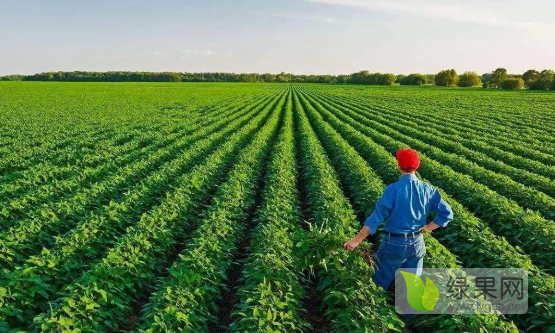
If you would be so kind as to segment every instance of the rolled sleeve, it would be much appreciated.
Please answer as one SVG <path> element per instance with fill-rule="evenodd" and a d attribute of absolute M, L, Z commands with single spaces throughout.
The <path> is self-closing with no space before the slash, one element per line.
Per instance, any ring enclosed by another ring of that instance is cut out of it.
<path fill-rule="evenodd" d="M 443 200 L 439 191 L 435 189 L 431 202 L 431 210 L 436 213 L 436 217 L 434 218 L 434 222 L 441 227 L 445 227 L 453 218 L 453 212 L 451 206 L 447 202 Z"/>
<path fill-rule="evenodd" d="M 394 201 L 394 197 L 392 194 L 392 189 L 389 185 L 385 190 L 382 196 L 376 203 L 375 209 L 371 215 L 365 221 L 364 225 L 369 227 L 370 231 L 370 234 L 376 234 L 377 229 L 390 214 L 393 207 Z"/>

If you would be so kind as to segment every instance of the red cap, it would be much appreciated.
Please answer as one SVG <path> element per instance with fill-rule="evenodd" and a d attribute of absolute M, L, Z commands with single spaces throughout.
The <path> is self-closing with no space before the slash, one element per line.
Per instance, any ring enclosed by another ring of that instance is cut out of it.
<path fill-rule="evenodd" d="M 398 163 L 400 169 L 406 172 L 412 172 L 418 169 L 420 162 L 420 158 L 418 154 L 415 150 L 408 148 L 404 149 L 397 150 L 396 156 Z"/>

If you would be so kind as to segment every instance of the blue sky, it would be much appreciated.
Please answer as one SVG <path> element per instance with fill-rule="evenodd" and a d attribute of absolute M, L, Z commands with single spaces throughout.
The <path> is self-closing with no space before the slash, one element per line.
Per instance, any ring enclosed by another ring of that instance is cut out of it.
<path fill-rule="evenodd" d="M 131 70 L 152 71 L 291 72 L 301 74 L 332 73 L 349 73 L 364 69 L 374 72 L 410 73 L 414 72 L 433 73 L 446 68 L 455 68 L 459 72 L 473 70 L 481 74 L 501 66 L 516 74 L 531 68 L 555 68 L 555 2 L 546 0 L 515 1 L 511 0 L 233 0 L 78 0 L 0 0 L 0 75 L 16 73 L 28 74 L 45 71 L 70 70 Z"/>

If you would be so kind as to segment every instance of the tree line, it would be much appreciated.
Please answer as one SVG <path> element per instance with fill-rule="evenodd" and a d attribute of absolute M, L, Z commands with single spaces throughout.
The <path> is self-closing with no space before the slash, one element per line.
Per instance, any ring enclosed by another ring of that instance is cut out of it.
<path fill-rule="evenodd" d="M 218 72 L 196 73 L 168 72 L 131 72 L 121 71 L 99 72 L 80 71 L 66 72 L 58 71 L 60 72 L 49 72 L 39 73 L 32 75 L 12 75 L 0 77 L 0 80 L 9 81 L 62 81 L 85 82 L 299 82 L 322 83 L 333 83 L 337 81 L 338 76 L 330 75 L 296 75 L 283 72 L 279 74 L 261 73 L 222 73 Z"/>
<path fill-rule="evenodd" d="M 453 86 L 457 85 L 462 87 L 482 85 L 485 88 L 498 88 L 508 90 L 517 90 L 527 88 L 531 90 L 555 90 L 555 74 L 553 70 L 544 70 L 540 72 L 534 69 L 528 70 L 522 74 L 509 74 L 505 68 L 499 68 L 489 73 L 485 73 L 479 77 L 475 72 L 465 72 L 459 76 L 454 69 L 441 71 L 436 75 L 435 84 L 439 86 Z M 468 81 L 470 79 L 473 81 Z"/>
<path fill-rule="evenodd" d="M 99 72 L 80 71 L 64 72 L 60 71 L 39 73 L 32 75 L 16 75 L 0 76 L 1 81 L 63 81 L 86 82 L 269 82 L 324 83 L 374 85 L 391 85 L 397 83 L 401 85 L 421 85 L 430 84 L 438 86 L 447 86 L 496 88 L 510 90 L 515 90 L 527 88 L 533 90 L 555 90 L 555 75 L 553 70 L 538 71 L 534 69 L 529 70 L 522 74 L 509 74 L 505 68 L 498 68 L 492 72 L 479 75 L 475 72 L 469 71 L 459 74 L 453 69 L 443 70 L 436 74 L 427 74 L 413 73 L 409 75 L 396 75 L 392 73 L 371 73 L 366 70 L 346 75 L 299 75 L 282 72 L 278 74 L 266 73 L 221 73 L 153 72 L 131 72 L 121 71 Z"/>

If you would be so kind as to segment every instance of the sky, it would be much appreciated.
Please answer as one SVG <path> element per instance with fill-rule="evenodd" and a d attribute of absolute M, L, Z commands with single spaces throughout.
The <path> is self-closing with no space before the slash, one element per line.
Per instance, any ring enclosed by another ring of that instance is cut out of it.
<path fill-rule="evenodd" d="M 510 73 L 521 73 L 528 69 L 555 68 L 555 1 L 543 0 L 245 0 L 0 0 L 0 75 L 75 70 L 104 71 L 254 72 L 309 74 L 345 74 L 359 71 L 403 73 L 435 73 L 443 69 L 454 68 L 459 72 L 471 70 L 480 74 L 493 71 L 496 67 L 506 67 Z"/>

